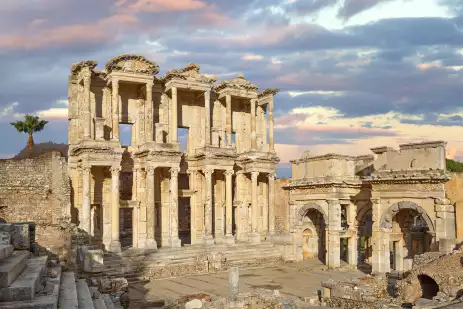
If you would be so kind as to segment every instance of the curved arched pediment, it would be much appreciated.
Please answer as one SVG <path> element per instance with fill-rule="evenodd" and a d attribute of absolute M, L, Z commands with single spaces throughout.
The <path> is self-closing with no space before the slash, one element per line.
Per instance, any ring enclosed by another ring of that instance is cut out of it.
<path fill-rule="evenodd" d="M 420 206 L 413 202 L 409 201 L 402 201 L 394 204 L 381 216 L 380 223 L 380 228 L 383 230 L 388 230 L 392 229 L 392 222 L 394 217 L 400 210 L 407 209 L 414 210 L 423 217 L 426 223 L 430 233 L 435 233 L 435 229 L 433 223 L 431 219 L 425 210 Z"/>
<path fill-rule="evenodd" d="M 122 72 L 129 73 L 142 74 L 152 76 L 156 75 L 159 71 L 159 66 L 154 62 L 149 60 L 142 56 L 131 54 L 124 54 L 112 58 L 105 64 L 105 69 L 108 74 L 112 72 Z"/>

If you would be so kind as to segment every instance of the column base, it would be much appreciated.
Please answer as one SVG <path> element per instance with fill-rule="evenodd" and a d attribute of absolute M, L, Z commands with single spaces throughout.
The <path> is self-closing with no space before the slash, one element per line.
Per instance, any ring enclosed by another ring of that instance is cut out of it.
<path fill-rule="evenodd" d="M 233 235 L 231 234 L 227 234 L 225 237 L 225 243 L 228 244 L 233 244 L 235 243 L 235 239 Z"/>
<path fill-rule="evenodd" d="M 269 232 L 266 237 L 267 242 L 268 241 L 272 241 L 273 238 L 275 234 L 274 232 Z"/>
<path fill-rule="evenodd" d="M 261 238 L 259 233 L 255 232 L 251 232 L 253 233 L 249 233 L 249 242 L 254 243 L 260 243 L 260 238 Z"/>
<path fill-rule="evenodd" d="M 147 239 L 145 243 L 145 244 L 144 248 L 147 249 L 158 249 L 156 240 L 152 239 Z"/>
<path fill-rule="evenodd" d="M 172 248 L 180 248 L 181 246 L 181 241 L 178 237 L 174 237 L 170 239 L 170 244 Z"/>
<path fill-rule="evenodd" d="M 215 243 L 215 241 L 213 237 L 211 236 L 213 235 L 206 235 L 204 238 L 204 244 L 209 246 L 210 245 L 214 245 Z"/>
<path fill-rule="evenodd" d="M 123 250 L 121 250 L 121 245 L 120 241 L 113 241 L 115 240 L 111 241 L 110 245 L 109 246 L 109 251 L 115 253 L 119 253 Z"/>

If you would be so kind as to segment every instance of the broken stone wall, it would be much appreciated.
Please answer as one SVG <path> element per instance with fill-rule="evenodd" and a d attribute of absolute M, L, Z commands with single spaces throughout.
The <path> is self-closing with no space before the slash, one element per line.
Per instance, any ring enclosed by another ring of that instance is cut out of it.
<path fill-rule="evenodd" d="M 463 242 L 463 173 L 450 173 L 451 178 L 445 185 L 446 197 L 451 200 L 451 204 L 455 205 L 456 228 L 456 232 L 457 242 L 459 243 Z"/>
<path fill-rule="evenodd" d="M 67 242 L 67 238 L 58 227 L 59 221 L 69 211 L 71 191 L 67 170 L 67 164 L 65 159 L 58 151 L 53 151 L 29 159 L 10 159 L 0 160 L 0 218 L 8 222 L 34 222 L 36 226 L 36 242 L 41 247 L 57 251 L 61 256 L 61 251 Z"/>

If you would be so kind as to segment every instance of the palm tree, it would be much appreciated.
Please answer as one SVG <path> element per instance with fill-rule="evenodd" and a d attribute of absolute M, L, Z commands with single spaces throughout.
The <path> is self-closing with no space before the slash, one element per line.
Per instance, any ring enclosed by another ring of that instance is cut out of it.
<path fill-rule="evenodd" d="M 23 132 L 29 134 L 27 145 L 27 149 L 31 150 L 34 145 L 34 141 L 33 136 L 34 133 L 39 132 L 43 130 L 48 121 L 43 120 L 39 120 L 38 116 L 25 115 L 25 121 L 21 121 L 11 122 L 10 124 L 15 127 L 18 132 Z"/>

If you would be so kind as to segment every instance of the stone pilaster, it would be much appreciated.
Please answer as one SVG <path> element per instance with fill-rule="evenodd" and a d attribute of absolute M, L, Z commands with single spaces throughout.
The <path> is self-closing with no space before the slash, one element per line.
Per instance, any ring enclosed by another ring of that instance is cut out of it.
<path fill-rule="evenodd" d="M 145 248 L 146 244 L 147 234 L 147 213 L 144 184 L 145 184 L 146 180 L 145 172 L 140 168 L 134 168 L 134 175 L 136 175 L 134 182 L 136 178 L 136 199 L 139 203 L 138 216 L 138 248 Z"/>
<path fill-rule="evenodd" d="M 249 236 L 249 241 L 255 243 L 259 243 L 260 241 L 260 235 L 258 232 L 258 203 L 257 198 L 258 182 L 258 178 L 259 172 L 253 171 L 255 172 L 251 172 L 251 232 Z"/>
<path fill-rule="evenodd" d="M 80 217 L 81 222 L 80 223 L 80 228 L 86 232 L 87 232 L 90 237 L 91 229 L 91 165 L 82 165 L 82 174 L 83 184 L 82 189 L 83 193 L 82 198 L 82 206 L 81 211 L 82 213 Z"/>
<path fill-rule="evenodd" d="M 145 127 L 146 117 L 145 113 L 146 103 L 143 99 L 139 99 L 138 116 L 138 144 L 140 145 L 144 143 L 146 139 Z"/>
<path fill-rule="evenodd" d="M 180 169 L 176 167 L 172 167 L 170 171 L 171 173 L 170 185 L 171 207 L 171 236 L 170 243 L 172 247 L 181 247 L 181 240 L 179 239 L 178 228 L 178 174 Z"/>
<path fill-rule="evenodd" d="M 337 199 L 328 200 L 328 253 L 327 266 L 330 268 L 336 268 L 340 267 L 340 242 L 341 220 L 341 205 Z"/>
<path fill-rule="evenodd" d="M 231 95 L 226 95 L 226 138 L 227 146 L 230 147 L 232 146 L 232 126 L 231 101 Z"/>
<path fill-rule="evenodd" d="M 268 105 L 268 111 L 269 131 L 269 151 L 273 152 L 274 150 L 274 117 L 273 113 L 274 109 L 274 98 L 272 97 Z"/>
<path fill-rule="evenodd" d="M 171 104 L 171 120 L 170 137 L 171 143 L 178 143 L 177 130 L 178 126 L 177 121 L 178 117 L 177 113 L 178 105 L 178 96 L 177 89 L 176 87 L 172 87 L 171 91 L 172 97 Z"/>
<path fill-rule="evenodd" d="M 152 92 L 153 84 L 147 82 L 146 87 L 146 102 L 145 106 L 146 106 L 145 128 L 145 138 L 147 142 L 151 142 L 154 140 L 153 131 L 153 107 Z"/>
<path fill-rule="evenodd" d="M 134 206 L 132 210 L 132 247 L 134 248 L 138 248 L 140 247 L 139 242 L 139 226 L 140 208 L 138 204 Z"/>
<path fill-rule="evenodd" d="M 251 99 L 251 110 L 250 114 L 251 120 L 251 149 L 256 150 L 257 146 L 257 142 L 256 137 L 257 139 L 256 132 L 256 104 L 257 100 L 255 99 Z"/>
<path fill-rule="evenodd" d="M 235 241 L 234 237 L 232 233 L 232 220 L 233 212 L 232 181 L 232 177 L 235 171 L 231 170 L 227 170 L 226 172 L 225 170 L 226 188 L 226 235 L 225 239 L 226 243 L 234 243 Z"/>
<path fill-rule="evenodd" d="M 111 227 L 112 231 L 111 235 L 112 237 L 110 246 L 109 251 L 114 252 L 121 252 L 120 233 L 119 219 L 120 199 L 120 190 L 119 179 L 121 168 L 120 166 L 111 166 L 112 184 L 112 200 L 111 198 L 112 203 L 111 212 L 112 222 Z"/>
<path fill-rule="evenodd" d="M 155 238 L 155 181 L 154 177 L 155 171 L 155 167 L 150 166 L 147 169 L 146 185 L 147 191 L 146 195 L 147 221 L 146 219 L 147 225 L 147 238 L 145 247 L 151 249 L 157 249 L 157 244 Z"/>
<path fill-rule="evenodd" d="M 117 79 L 113 79 L 112 82 L 112 111 L 113 115 L 112 132 L 112 140 L 117 141 L 119 141 L 119 82 Z"/>
<path fill-rule="evenodd" d="M 439 251 L 450 252 L 454 249 L 456 241 L 456 232 L 455 213 L 455 209 L 454 205 L 450 204 L 450 200 L 446 199 L 436 199 L 435 209 L 436 215 L 436 239 L 439 243 Z"/>
<path fill-rule="evenodd" d="M 197 243 L 197 230 L 196 226 L 197 222 L 197 207 L 196 207 L 198 196 L 196 181 L 197 179 L 197 173 L 199 173 L 195 170 L 187 170 L 187 173 L 189 177 L 189 189 L 193 191 L 193 195 L 191 196 L 190 203 L 190 231 L 191 243 L 192 245 Z"/>
<path fill-rule="evenodd" d="M 270 173 L 269 175 L 268 173 L 268 238 L 271 238 L 275 233 L 275 207 L 274 203 L 275 195 L 274 187 L 275 175 L 274 173 Z"/>
<path fill-rule="evenodd" d="M 205 169 L 204 171 L 206 182 L 206 190 L 205 213 L 205 244 L 207 245 L 211 245 L 215 243 L 212 234 L 212 179 L 213 169 Z"/>
<path fill-rule="evenodd" d="M 86 68 L 86 71 L 83 76 L 84 90 L 84 115 L 83 113 L 84 121 L 84 139 L 90 139 L 91 137 L 91 124 L 92 120 L 91 117 L 91 93 L 90 89 L 91 85 L 91 70 L 88 68 Z"/>
<path fill-rule="evenodd" d="M 204 94 L 205 102 L 205 144 L 210 146 L 211 142 L 211 115 L 210 96 L 210 90 L 206 90 Z"/>
<path fill-rule="evenodd" d="M 372 232 L 372 236 L 371 240 L 372 244 L 372 274 L 384 274 L 390 271 L 390 254 L 389 241 L 390 231 L 383 231 L 380 226 L 380 220 L 382 213 L 381 205 L 381 201 L 378 197 L 378 199 L 372 199 L 372 219 L 373 223 Z"/>

